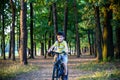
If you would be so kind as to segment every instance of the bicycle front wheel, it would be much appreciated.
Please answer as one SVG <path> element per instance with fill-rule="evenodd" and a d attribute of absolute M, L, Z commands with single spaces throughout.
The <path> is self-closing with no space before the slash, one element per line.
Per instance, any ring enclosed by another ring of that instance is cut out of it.
<path fill-rule="evenodd" d="M 55 66 L 53 67 L 52 80 L 58 80 L 58 71 L 57 66 Z"/>

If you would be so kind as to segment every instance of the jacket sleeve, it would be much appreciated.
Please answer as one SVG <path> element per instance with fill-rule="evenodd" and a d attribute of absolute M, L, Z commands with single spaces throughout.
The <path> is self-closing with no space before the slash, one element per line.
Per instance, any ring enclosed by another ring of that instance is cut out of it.
<path fill-rule="evenodd" d="M 65 52 L 68 53 L 68 46 L 66 40 L 65 43 Z"/>

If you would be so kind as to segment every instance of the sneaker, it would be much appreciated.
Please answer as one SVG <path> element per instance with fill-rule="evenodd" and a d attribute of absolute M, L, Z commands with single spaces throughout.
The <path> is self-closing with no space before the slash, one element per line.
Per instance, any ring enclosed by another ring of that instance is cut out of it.
<path fill-rule="evenodd" d="M 68 80 L 68 75 L 64 75 L 64 79 L 62 80 Z"/>

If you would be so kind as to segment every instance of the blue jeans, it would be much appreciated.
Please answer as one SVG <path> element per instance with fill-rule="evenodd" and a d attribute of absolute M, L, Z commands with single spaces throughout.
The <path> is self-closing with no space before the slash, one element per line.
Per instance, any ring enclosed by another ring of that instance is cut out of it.
<path fill-rule="evenodd" d="M 68 61 L 68 55 L 66 54 L 60 54 L 58 58 L 61 59 L 62 63 L 66 63 L 67 65 Z"/>

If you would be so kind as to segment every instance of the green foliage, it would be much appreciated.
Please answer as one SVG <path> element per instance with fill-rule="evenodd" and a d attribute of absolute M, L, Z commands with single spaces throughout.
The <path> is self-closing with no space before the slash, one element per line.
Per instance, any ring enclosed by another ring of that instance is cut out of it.
<path fill-rule="evenodd" d="M 30 30 L 29 32 L 30 28 L 30 4 L 32 1 L 33 5 L 33 17 L 34 27 L 33 26 L 34 43 L 35 41 L 38 45 L 41 41 L 42 43 L 45 39 L 44 36 L 46 36 L 46 39 L 48 42 L 49 38 L 49 33 L 53 33 L 54 31 L 53 22 L 53 15 L 51 10 L 51 15 L 50 12 L 50 6 L 54 3 L 56 3 L 57 15 L 58 30 L 63 30 L 64 22 L 64 13 L 66 2 L 66 0 L 27 0 L 27 20 L 28 38 L 28 47 L 30 44 Z M 90 29 L 93 30 L 94 30 L 95 26 L 95 20 L 94 16 L 95 14 L 93 6 L 99 6 L 100 8 L 100 20 L 101 26 L 103 26 L 102 21 L 103 23 L 104 17 L 103 19 L 104 5 L 110 3 L 111 3 L 110 8 L 113 9 L 113 15 L 112 26 L 117 27 L 119 26 L 120 15 L 120 11 L 119 7 L 120 7 L 119 3 L 116 2 L 118 1 L 110 0 L 76 0 L 76 6 L 78 11 L 77 12 L 78 24 L 80 36 L 81 42 L 81 47 L 88 46 L 88 42 L 87 33 L 86 31 Z M 70 41 L 73 47 L 75 44 L 75 34 L 76 36 L 75 27 L 75 22 L 74 5 L 74 0 L 68 0 L 68 20 L 67 35 L 67 39 L 69 43 Z M 11 26 L 12 16 L 11 10 L 10 8 L 9 1 L 5 0 L 0 2 L 0 13 L 4 14 L 3 13 L 3 8 L 4 10 L 5 22 L 5 32 L 9 31 L 10 26 Z M 20 0 L 16 1 L 15 0 L 16 6 L 16 16 L 17 20 L 15 25 L 17 28 L 15 28 L 15 33 L 16 31 L 18 35 L 18 26 L 19 28 L 20 22 L 20 4 Z M 2 19 L 0 23 L 0 29 L 2 26 Z M 49 22 L 51 22 L 51 25 L 48 25 Z M 9 33 L 9 32 L 6 34 L 8 37 Z M 3 4 L 5 4 L 4 9 L 3 6 Z M 9 37 L 6 38 L 9 40 Z M 10 41 L 6 41 L 7 43 Z M 50 16 L 50 21 L 49 19 Z M 0 32 L 1 34 L 1 29 Z M 55 34 L 51 34 L 53 35 Z"/>

